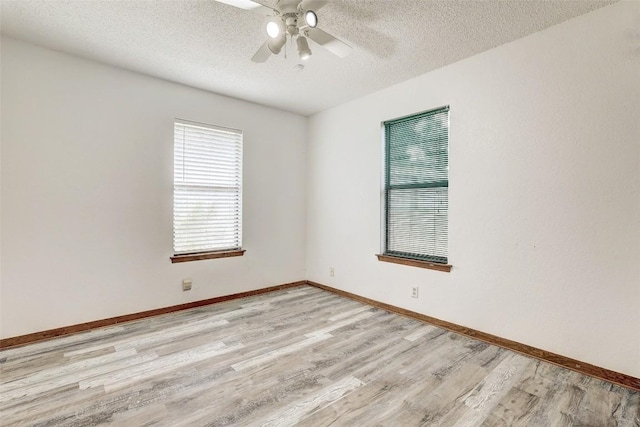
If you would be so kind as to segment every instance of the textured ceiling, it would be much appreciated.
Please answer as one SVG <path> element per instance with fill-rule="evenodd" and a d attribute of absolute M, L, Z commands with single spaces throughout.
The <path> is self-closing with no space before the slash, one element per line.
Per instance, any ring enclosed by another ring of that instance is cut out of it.
<path fill-rule="evenodd" d="M 250 58 L 266 39 L 265 17 L 211 0 L 160 1 L 114 0 L 50 1 L 2 0 L 0 12 L 2 34 L 39 45 L 214 92 L 306 115 L 334 106 L 538 31 L 611 3 L 616 0 L 593 1 L 589 0 L 436 1 L 426 0 L 333 0 L 319 11 L 319 27 L 346 42 L 354 48 L 350 56 L 340 59 L 310 41 L 313 56 L 304 65 L 304 71 L 294 71 L 296 64 L 301 63 L 293 46 L 287 45 L 288 55 L 273 56 L 264 64 L 252 63 Z M 260 0 L 265 5 L 274 6 L 277 0 Z"/>

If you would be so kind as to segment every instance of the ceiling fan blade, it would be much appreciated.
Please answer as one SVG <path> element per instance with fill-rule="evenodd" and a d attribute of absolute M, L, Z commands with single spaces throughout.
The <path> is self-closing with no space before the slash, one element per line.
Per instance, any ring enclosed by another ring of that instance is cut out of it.
<path fill-rule="evenodd" d="M 303 0 L 300 4 L 299 9 L 301 9 L 305 11 L 308 10 L 312 10 L 316 12 L 326 5 L 328 2 L 328 0 Z"/>
<path fill-rule="evenodd" d="M 245 10 L 247 10 L 263 14 L 264 13 L 269 13 L 273 11 L 273 9 L 251 0 L 215 0 L 215 1 Z"/>
<path fill-rule="evenodd" d="M 337 56 L 341 58 L 348 56 L 352 49 L 349 45 L 322 30 L 318 28 L 310 28 L 304 31 L 308 37 L 316 43 L 322 46 Z"/>
<path fill-rule="evenodd" d="M 258 50 L 251 59 L 254 62 L 258 63 L 262 63 L 266 62 L 269 57 L 270 57 L 272 53 L 268 45 L 268 41 L 266 41 Z"/>

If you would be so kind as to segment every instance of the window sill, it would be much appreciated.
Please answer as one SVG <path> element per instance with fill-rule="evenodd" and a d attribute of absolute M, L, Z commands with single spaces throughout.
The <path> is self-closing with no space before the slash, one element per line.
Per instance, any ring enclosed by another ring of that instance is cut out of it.
<path fill-rule="evenodd" d="M 440 271 L 446 272 L 450 272 L 452 268 L 452 265 L 446 264 L 440 264 L 427 261 L 403 258 L 380 254 L 376 254 L 379 261 L 387 262 L 416 267 Z"/>
<path fill-rule="evenodd" d="M 211 252 L 175 255 L 170 257 L 172 263 L 195 261 L 212 259 L 234 257 L 239 256 L 243 256 L 246 250 L 242 249 L 240 250 Z"/>

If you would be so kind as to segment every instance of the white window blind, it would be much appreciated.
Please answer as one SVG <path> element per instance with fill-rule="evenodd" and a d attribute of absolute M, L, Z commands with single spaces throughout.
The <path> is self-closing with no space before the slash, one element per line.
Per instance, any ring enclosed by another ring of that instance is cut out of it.
<path fill-rule="evenodd" d="M 242 131 L 184 121 L 176 120 L 174 126 L 174 249 L 175 255 L 240 249 L 242 244 Z"/>

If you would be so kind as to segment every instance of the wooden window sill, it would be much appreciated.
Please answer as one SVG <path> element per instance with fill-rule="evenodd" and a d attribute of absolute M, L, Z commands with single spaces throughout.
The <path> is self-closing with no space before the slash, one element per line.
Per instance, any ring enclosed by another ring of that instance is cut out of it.
<path fill-rule="evenodd" d="M 240 250 L 211 252 L 175 255 L 170 257 L 172 263 L 186 262 L 193 261 L 213 259 L 222 258 L 234 257 L 239 256 L 243 256 L 246 250 L 242 249 Z"/>
<path fill-rule="evenodd" d="M 427 261 L 403 258 L 392 256 L 380 254 L 376 254 L 379 261 L 388 262 L 422 268 L 446 272 L 450 272 L 452 268 L 452 265 L 446 264 L 440 264 Z"/>

